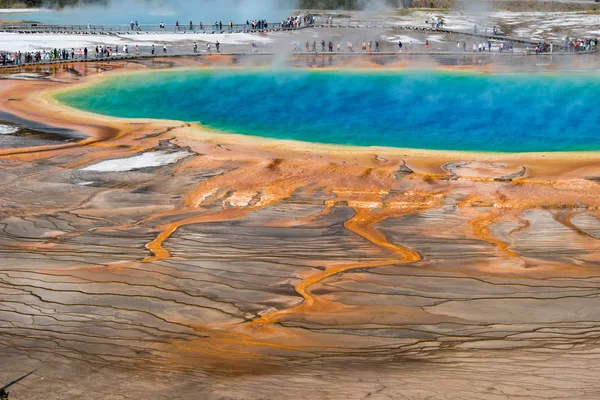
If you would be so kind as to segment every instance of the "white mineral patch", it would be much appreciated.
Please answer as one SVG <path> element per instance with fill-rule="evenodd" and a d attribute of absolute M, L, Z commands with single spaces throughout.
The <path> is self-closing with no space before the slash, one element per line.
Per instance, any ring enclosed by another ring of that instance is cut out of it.
<path fill-rule="evenodd" d="M 19 131 L 21 129 L 20 128 L 15 126 L 7 125 L 0 124 L 0 135 L 8 135 L 13 134 Z"/>
<path fill-rule="evenodd" d="M 223 44 L 239 44 L 255 42 L 267 43 L 272 41 L 272 38 L 246 33 L 231 33 L 221 34 L 199 33 L 182 34 L 166 33 L 146 34 L 142 33 L 138 35 L 120 35 L 119 38 L 131 40 L 133 43 L 138 42 L 143 42 L 144 45 L 155 43 L 155 44 L 186 41 L 207 41 L 214 42 L 218 41 Z M 123 44 L 127 44 L 127 42 L 123 40 Z"/>
<path fill-rule="evenodd" d="M 402 41 L 403 45 L 407 45 L 408 46 L 411 41 L 415 44 L 424 44 L 425 42 L 408 35 L 392 35 L 388 36 L 384 35 L 385 36 L 381 36 L 382 40 L 385 40 L 389 42 L 393 42 L 397 43 L 398 41 Z"/>
<path fill-rule="evenodd" d="M 200 196 L 194 201 L 194 206 L 197 207 L 205 200 L 209 197 L 216 193 L 219 190 L 217 189 L 213 189 L 204 193 Z"/>
<path fill-rule="evenodd" d="M 154 152 L 148 152 L 132 157 L 127 158 L 106 160 L 96 164 L 83 168 L 82 171 L 105 172 L 123 172 L 150 167 L 158 167 L 174 163 L 192 155 L 193 153 L 186 151 L 169 152 L 161 151 Z"/>
<path fill-rule="evenodd" d="M 0 14 L 27 13 L 31 13 L 43 11 L 39 8 L 23 9 L 19 8 L 15 8 L 13 9 L 0 9 Z"/>
<path fill-rule="evenodd" d="M 30 51 L 47 50 L 57 48 L 78 49 L 86 47 L 90 49 L 96 46 L 106 45 L 113 47 L 118 44 L 121 49 L 126 43 L 131 51 L 135 51 L 135 45 L 148 46 L 154 44 L 162 49 L 163 44 L 171 44 L 191 42 L 214 42 L 218 41 L 223 44 L 241 44 L 254 42 L 265 43 L 271 42 L 273 38 L 247 33 L 207 34 L 198 33 L 194 34 L 179 34 L 171 33 L 106 35 L 74 34 L 34 34 L 26 35 L 4 31 L 0 36 L 0 51 L 14 52 L 18 51 L 25 52 Z"/>
<path fill-rule="evenodd" d="M 0 50 L 12 52 L 20 51 L 22 52 L 43 50 L 47 50 L 55 48 L 73 48 L 77 49 L 85 47 L 91 48 L 97 45 L 113 45 L 124 43 L 119 37 L 106 35 L 76 35 L 54 34 L 35 34 L 25 35 L 11 32 L 9 33 L 0 33 Z"/>
<path fill-rule="evenodd" d="M 17 73 L 15 74 L 11 74 L 4 76 L 5 79 L 22 80 L 37 80 L 46 76 L 42 74 L 32 73 Z"/>
<path fill-rule="evenodd" d="M 236 191 L 233 195 L 226 199 L 223 203 L 224 207 L 227 203 L 228 204 L 234 207 L 247 207 L 250 202 L 256 194 L 255 192 L 241 191 Z"/>

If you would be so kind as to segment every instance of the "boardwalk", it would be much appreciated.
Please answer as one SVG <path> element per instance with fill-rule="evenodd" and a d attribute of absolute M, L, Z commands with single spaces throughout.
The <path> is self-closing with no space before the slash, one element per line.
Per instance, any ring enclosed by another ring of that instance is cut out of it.
<path fill-rule="evenodd" d="M 592 52 L 581 52 L 573 53 L 569 52 L 551 53 L 545 53 L 537 54 L 533 51 L 527 52 L 509 52 L 505 53 L 491 52 L 476 52 L 468 51 L 464 52 L 460 51 L 451 52 L 429 51 L 395 52 L 356 52 L 317 52 L 289 53 L 290 56 L 307 58 L 307 59 L 320 57 L 363 57 L 396 56 L 400 58 L 409 58 L 412 56 L 437 56 L 470 57 L 474 56 L 483 57 L 504 57 L 544 56 L 548 57 L 557 56 L 569 56 L 590 54 Z M 223 56 L 234 57 L 238 56 L 261 57 L 270 57 L 281 56 L 281 53 L 267 52 L 254 53 L 252 52 L 238 52 L 216 53 L 211 54 L 203 53 L 195 53 L 159 54 L 124 55 L 96 58 L 92 55 L 85 59 L 79 58 L 64 60 L 43 61 L 17 65 L 0 65 L 0 69 L 17 69 L 27 66 L 38 66 L 77 63 L 87 63 L 126 60 L 145 60 L 190 57 L 199 57 L 210 58 L 214 56 Z"/>
<path fill-rule="evenodd" d="M 286 28 L 277 23 L 267 23 L 268 29 L 253 29 L 245 24 L 234 24 L 231 28 L 224 26 L 222 30 L 204 24 L 201 30 L 199 26 L 167 25 L 162 30 L 158 25 L 140 25 L 140 30 L 131 30 L 130 25 L 89 25 L 62 25 L 26 24 L 20 25 L 0 24 L 0 32 L 17 34 L 35 45 L 36 37 L 51 34 L 57 48 L 93 48 L 111 40 L 124 40 L 121 46 L 139 44 L 139 54 L 131 54 L 136 50 L 130 47 L 130 53 L 96 59 L 93 49 L 86 60 L 79 56 L 65 60 L 45 60 L 29 64 L 44 65 L 77 62 L 124 60 L 190 56 L 209 56 L 201 44 L 199 54 L 192 51 L 192 42 L 213 43 L 220 41 L 226 48 L 221 47 L 222 55 L 235 56 L 243 55 L 268 56 L 287 54 L 289 43 L 284 44 L 284 40 L 314 42 L 314 32 L 326 36 L 326 43 L 333 39 L 335 43 L 341 42 L 340 33 L 349 36 L 342 41 L 365 41 L 361 36 L 365 34 L 379 36 L 383 31 L 396 32 L 414 32 L 421 36 L 421 43 L 415 42 L 416 46 L 408 52 L 403 52 L 400 56 L 405 58 L 408 54 L 438 56 L 446 55 L 517 56 L 535 54 L 535 48 L 539 40 L 523 37 L 487 34 L 482 30 L 476 33 L 442 27 L 438 28 L 427 25 L 402 25 L 378 21 L 337 20 L 333 23 L 327 24 L 317 23 L 294 29 Z M 367 53 L 355 48 L 355 52 L 309 52 L 295 53 L 305 57 L 311 57 L 317 54 L 354 56 L 367 55 L 399 55 L 398 51 L 393 51 L 397 43 L 388 40 L 380 52 Z M 259 43 L 259 53 L 250 52 L 250 41 L 254 40 L 252 34 L 256 34 L 257 41 L 264 39 L 264 33 L 290 31 L 283 35 L 274 35 L 269 39 L 280 38 L 279 43 L 269 44 Z M 444 36 L 447 40 L 444 45 L 426 50 L 423 45 L 430 33 Z M 491 41 L 494 45 L 494 52 L 472 52 L 470 41 L 479 43 Z M 514 53 L 500 53 L 496 45 L 502 42 L 527 45 L 527 50 L 524 45 Z M 83 38 L 85 44 L 61 45 L 61 38 Z M 150 44 L 155 43 L 162 43 L 163 37 L 165 43 L 169 42 L 168 53 L 162 53 L 162 44 L 155 48 L 156 53 L 152 54 Z M 226 39 L 242 33 L 246 35 L 246 43 L 232 41 L 228 44 Z M 467 42 L 465 51 L 457 50 L 455 44 Z M 14 68 L 14 65 L 0 65 L 0 68 Z M 553 48 L 558 51 L 560 45 L 555 42 Z M 320 49 L 320 40 L 315 42 Z M 551 53 L 561 55 L 570 53 Z"/>
<path fill-rule="evenodd" d="M 158 24 L 147 24 L 139 25 L 139 28 L 134 29 L 128 24 L 96 24 L 88 26 L 84 24 L 69 24 L 65 25 L 28 23 L 29 24 L 0 24 L 0 32 L 13 32 L 25 34 L 47 33 L 64 34 L 114 35 L 134 35 L 155 34 L 159 33 L 168 34 L 224 34 L 248 32 L 260 32 L 291 31 L 308 28 L 308 24 L 296 28 L 290 27 L 285 27 L 280 23 L 268 23 L 266 28 L 253 28 L 249 25 L 245 24 L 233 24 L 231 28 L 227 25 L 223 25 L 222 28 L 214 24 L 198 25 L 180 24 L 178 27 L 173 24 L 165 24 L 164 29 L 160 28 Z"/>
<path fill-rule="evenodd" d="M 475 38 L 534 44 L 540 41 L 528 38 L 470 32 L 445 28 L 434 28 L 427 26 L 405 25 L 377 22 L 348 20 L 327 24 L 318 23 L 311 25 L 305 25 L 298 28 L 282 27 L 280 23 L 269 23 L 267 29 L 254 29 L 245 24 L 234 24 L 231 29 L 225 26 L 221 29 L 215 29 L 215 25 L 204 25 L 202 30 L 198 25 L 193 25 L 191 30 L 189 25 L 180 25 L 178 29 L 175 25 L 166 25 L 164 29 L 160 29 L 158 25 L 140 25 L 140 30 L 132 30 L 129 25 L 112 25 L 108 24 L 96 25 L 90 25 L 89 30 L 86 25 L 56 25 L 34 24 L 6 24 L 0 25 L 0 32 L 14 32 L 24 34 L 49 33 L 66 34 L 101 35 L 129 35 L 133 37 L 138 35 L 157 34 L 216 35 L 238 33 L 260 33 L 286 31 L 292 31 L 309 28 L 330 29 L 387 29 L 403 31 L 420 31 L 463 35 Z"/>

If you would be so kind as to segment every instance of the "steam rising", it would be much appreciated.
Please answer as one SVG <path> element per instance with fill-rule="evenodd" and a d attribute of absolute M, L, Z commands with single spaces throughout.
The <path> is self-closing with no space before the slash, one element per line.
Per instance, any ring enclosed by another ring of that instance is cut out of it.
<path fill-rule="evenodd" d="M 493 6 L 492 2 L 476 0 L 460 0 L 455 3 L 455 8 L 460 11 L 467 15 L 472 17 L 476 24 L 485 27 L 491 28 L 489 18 L 490 14 L 493 10 Z"/>
<path fill-rule="evenodd" d="M 195 25 L 202 21 L 206 25 L 214 24 L 215 21 L 222 21 L 224 25 L 231 20 L 235 23 L 240 23 L 250 19 L 266 19 L 270 22 L 277 22 L 288 16 L 298 4 L 297 0 L 108 0 L 100 4 L 87 4 L 66 8 L 57 13 L 57 18 L 64 17 L 64 23 L 86 23 L 90 21 L 94 23 L 103 23 L 126 24 L 132 21 L 137 21 L 141 24 L 153 24 L 161 22 L 168 24 L 174 24 L 178 20 L 182 26 L 192 21 Z"/>

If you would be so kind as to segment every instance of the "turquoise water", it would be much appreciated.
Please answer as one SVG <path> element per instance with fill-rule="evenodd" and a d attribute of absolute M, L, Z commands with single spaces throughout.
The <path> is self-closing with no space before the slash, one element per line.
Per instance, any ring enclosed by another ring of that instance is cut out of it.
<path fill-rule="evenodd" d="M 127 26 L 132 21 L 138 21 L 141 25 L 150 24 L 156 25 L 161 22 L 168 24 L 175 24 L 178 20 L 183 27 L 191 21 L 196 25 L 202 21 L 206 25 L 214 24 L 215 21 L 221 21 L 226 25 L 230 19 L 235 23 L 242 23 L 249 19 L 266 19 L 270 22 L 280 21 L 290 15 L 293 7 L 292 2 L 273 0 L 179 0 L 175 1 L 153 0 L 106 0 L 93 2 L 79 1 L 79 5 L 72 7 L 65 7 L 58 10 L 30 10 L 24 13 L 0 12 L 0 20 L 12 20 L 35 21 L 46 24 L 80 24 L 86 26 L 89 21 L 91 25 L 116 24 Z M 68 1 L 44 1 L 45 4 L 54 3 L 71 3 Z M 143 30 L 148 29 L 144 25 Z"/>
<path fill-rule="evenodd" d="M 600 81 L 588 75 L 551 75 L 533 74 L 499 75 L 467 74 L 432 71 L 387 72 L 343 71 L 172 71 L 114 77 L 89 87 L 60 94 L 57 99 L 67 104 L 88 111 L 119 117 L 170 119 L 195 122 L 223 131 L 273 138 L 323 143 L 365 146 L 382 146 L 423 149 L 504 152 L 540 152 L 600 150 L 599 107 Z"/>

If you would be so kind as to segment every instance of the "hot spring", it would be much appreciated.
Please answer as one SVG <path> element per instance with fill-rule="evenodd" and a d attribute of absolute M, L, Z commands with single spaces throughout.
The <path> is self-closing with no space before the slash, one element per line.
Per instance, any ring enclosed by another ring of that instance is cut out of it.
<path fill-rule="evenodd" d="M 309 142 L 361 146 L 381 146 L 420 149 L 495 152 L 528 152 L 593 151 L 600 150 L 599 118 L 597 111 L 600 83 L 588 74 L 488 74 L 433 71 L 413 71 L 391 72 L 352 71 L 186 70 L 114 76 L 87 87 L 57 94 L 58 101 L 83 110 L 118 117 L 167 119 L 198 123 L 218 131 L 280 139 L 288 139 Z"/>

